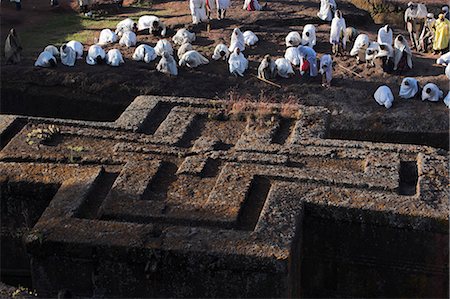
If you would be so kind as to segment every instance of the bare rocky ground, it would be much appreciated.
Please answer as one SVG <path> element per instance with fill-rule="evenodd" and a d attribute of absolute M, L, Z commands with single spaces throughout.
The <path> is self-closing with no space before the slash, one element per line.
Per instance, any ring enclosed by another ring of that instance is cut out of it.
<path fill-rule="evenodd" d="M 444 68 L 434 65 L 437 55 L 415 53 L 414 70 L 400 75 L 385 74 L 378 68 L 367 68 L 363 65 L 357 65 L 352 57 L 341 57 L 334 59 L 337 63 L 360 74 L 362 79 L 335 65 L 331 89 L 322 89 L 319 78 L 308 81 L 298 75 L 290 79 L 275 79 L 281 89 L 266 84 L 255 78 L 260 60 L 269 53 L 274 57 L 283 57 L 285 48 L 284 39 L 288 32 L 295 30 L 301 32 L 305 24 L 312 23 L 317 27 L 318 43 L 316 50 L 320 56 L 331 51 L 328 41 L 330 26 L 316 17 L 320 0 L 305 1 L 282 0 L 268 2 L 269 10 L 260 12 L 249 12 L 242 10 L 242 1 L 232 1 L 232 8 L 228 11 L 226 20 L 212 20 L 210 33 L 204 24 L 193 27 L 187 1 L 164 1 L 153 4 L 150 8 L 123 8 L 119 16 L 124 18 L 137 9 L 148 9 L 148 14 L 164 12 L 162 19 L 171 26 L 170 37 L 177 28 L 188 27 L 198 35 L 193 47 L 209 58 L 216 44 L 222 39 L 229 43 L 232 30 L 238 25 L 243 30 L 253 30 L 261 40 L 256 46 L 245 50 L 244 54 L 250 61 L 250 66 L 244 78 L 236 78 L 229 75 L 227 62 L 212 62 L 195 70 L 180 68 L 178 77 L 167 77 L 154 70 L 158 61 L 148 64 L 130 60 L 135 48 L 127 49 L 116 44 L 112 47 L 120 48 L 126 60 L 125 66 L 117 68 L 106 66 L 88 66 L 83 59 L 73 69 L 60 65 L 55 69 L 38 69 L 32 66 L 39 51 L 28 57 L 18 66 L 2 65 L 2 111 L 37 115 L 94 119 L 103 117 L 98 115 L 86 116 L 96 112 L 100 114 L 108 110 L 121 111 L 138 95 L 164 95 L 191 96 L 200 98 L 278 102 L 295 102 L 306 105 L 327 107 L 332 112 L 331 129 L 336 131 L 343 130 L 350 133 L 337 134 L 336 138 L 340 137 L 395 142 L 425 143 L 448 148 L 448 110 L 443 103 L 423 102 L 419 99 L 407 100 L 396 99 L 392 108 L 388 110 L 376 103 L 372 96 L 378 86 L 386 84 L 397 94 L 401 80 L 406 76 L 416 77 L 422 85 L 431 82 L 436 83 L 446 94 L 449 89 L 448 79 L 444 76 Z M 22 31 L 45 22 L 45 15 L 53 13 L 73 13 L 69 8 L 69 4 L 64 2 L 59 10 L 50 10 L 46 1 L 34 0 L 35 9 L 31 11 L 23 10 L 20 19 L 13 9 L 2 4 L 2 40 L 10 26 L 16 26 Z M 374 38 L 380 25 L 373 24 L 368 13 L 356 7 L 348 1 L 339 1 L 339 8 L 343 11 L 348 26 L 352 26 Z M 137 41 L 154 45 L 158 38 L 140 35 Z M 395 27 L 395 34 L 405 33 L 402 25 Z M 431 5 L 436 11 L 440 4 L 436 2 Z M 93 31 L 93 40 L 98 37 L 99 31 Z M 359 136 L 359 132 L 368 132 L 365 137 Z M 115 112 L 105 117 L 115 117 Z M 86 52 L 90 45 L 85 45 Z"/>

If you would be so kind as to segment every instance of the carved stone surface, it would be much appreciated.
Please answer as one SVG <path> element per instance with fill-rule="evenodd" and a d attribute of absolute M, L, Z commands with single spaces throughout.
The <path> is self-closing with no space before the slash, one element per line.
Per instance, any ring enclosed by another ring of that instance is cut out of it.
<path fill-rule="evenodd" d="M 227 103 L 197 99 L 142 96 L 137 98 L 115 122 L 89 122 L 0 115 L 0 126 L 3 148 L 0 153 L 0 177 L 2 189 L 2 231 L 11 232 L 11 238 L 2 232 L 2 241 L 8 241 L 8 248 L 20 247 L 22 234 L 30 257 L 33 285 L 41 295 L 49 296 L 64 288 L 82 296 L 171 297 L 281 297 L 304 296 L 378 296 L 385 297 L 408 296 L 448 297 L 448 164 L 447 153 L 430 147 L 327 139 L 328 112 L 324 109 L 299 106 L 295 118 L 285 118 L 270 114 L 257 117 L 216 117 L 227 110 Z M 47 145 L 27 144 L 26 136 L 33 129 L 46 127 L 51 124 L 58 126 L 61 132 Z M 22 262 L 18 267 L 25 270 L 28 259 L 23 249 L 17 253 Z M 19 212 L 27 217 L 13 218 Z"/>

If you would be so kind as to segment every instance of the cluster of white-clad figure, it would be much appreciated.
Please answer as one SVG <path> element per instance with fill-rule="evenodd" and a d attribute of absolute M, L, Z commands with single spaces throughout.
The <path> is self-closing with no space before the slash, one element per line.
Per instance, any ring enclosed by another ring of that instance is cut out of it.
<path fill-rule="evenodd" d="M 157 16 L 142 16 L 137 23 L 128 18 L 118 23 L 114 32 L 109 29 L 103 29 L 100 33 L 98 43 L 89 47 L 86 58 L 86 64 L 93 65 L 105 63 L 112 66 L 119 66 L 125 62 L 119 49 L 111 49 L 107 52 L 102 48 L 106 45 L 117 43 L 122 46 L 133 47 L 137 46 L 137 37 L 136 32 L 148 32 L 162 37 L 154 47 L 146 44 L 140 44 L 135 50 L 132 59 L 138 61 L 150 62 L 161 57 L 156 69 L 160 72 L 176 76 L 178 72 L 177 64 L 174 58 L 174 50 L 169 40 L 165 38 L 166 34 L 166 26 Z M 307 72 L 311 76 L 316 76 L 318 73 L 316 60 L 317 56 L 313 48 L 316 44 L 315 25 L 307 24 L 304 29 L 301 37 L 299 32 L 290 32 L 286 37 L 286 45 L 287 49 L 283 58 L 279 58 L 273 61 L 269 55 L 264 56 L 257 74 L 266 79 L 272 78 L 277 74 L 285 79 L 294 74 L 293 66 L 300 67 L 301 74 Z M 222 42 L 215 47 L 212 59 L 217 60 L 228 60 L 229 72 L 236 76 L 243 76 L 248 67 L 248 61 L 243 54 L 246 48 L 254 46 L 259 40 L 255 33 L 248 31 L 243 32 L 238 28 L 234 28 L 229 46 Z M 80 42 L 72 40 L 62 45 L 59 49 L 53 45 L 47 46 L 35 62 L 35 66 L 44 67 L 56 66 L 58 57 L 63 65 L 74 66 L 77 60 L 83 58 L 83 46 Z M 172 39 L 173 44 L 177 45 L 178 66 L 185 66 L 192 68 L 209 63 L 209 60 L 193 48 L 192 44 L 196 38 L 195 34 L 183 28 L 178 30 Z M 324 55 L 321 60 L 321 69 L 331 81 L 332 60 L 330 55 Z"/>
<path fill-rule="evenodd" d="M 428 83 L 424 85 L 422 89 L 421 89 L 418 81 L 414 78 L 407 77 L 402 80 L 399 91 L 399 97 L 402 99 L 413 99 L 420 96 L 423 101 L 427 100 L 433 102 L 437 102 L 444 97 L 444 93 L 436 84 L 432 83 Z M 383 85 L 378 88 L 375 93 L 374 97 L 377 103 L 389 109 L 392 105 L 394 100 L 394 96 L 391 90 L 387 85 Z M 450 90 L 447 95 L 443 101 L 446 106 L 450 108 Z M 450 64 L 448 64 L 444 72 L 450 81 Z"/>

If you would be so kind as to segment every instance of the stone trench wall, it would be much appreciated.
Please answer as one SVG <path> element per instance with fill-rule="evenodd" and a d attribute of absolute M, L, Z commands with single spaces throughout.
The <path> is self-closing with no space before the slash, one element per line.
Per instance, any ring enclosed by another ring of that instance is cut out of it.
<path fill-rule="evenodd" d="M 290 115 L 272 113 L 282 107 L 248 107 L 237 112 L 223 102 L 200 99 L 140 96 L 113 122 L 94 122 L 0 115 L 2 147 L 0 154 L 0 173 L 2 192 L 8 192 L 7 206 L 16 206 L 20 199 L 26 208 L 45 203 L 27 229 L 20 230 L 22 224 L 11 221 L 9 226 L 2 226 L 2 242 L 11 248 L 23 243 L 30 257 L 29 268 L 33 286 L 41 296 L 53 296 L 62 288 L 81 296 L 131 297 L 316 297 L 347 296 L 370 297 L 448 297 L 448 244 L 447 159 L 446 152 L 431 147 L 326 139 L 329 114 L 326 109 L 297 106 Z M 60 131 L 44 142 L 29 143 L 29 134 L 36 129 L 45 129 L 50 125 L 56 125 Z M 21 192 L 8 187 L 22 184 L 33 193 L 23 201 Z M 18 251 L 25 263 L 9 265 L 11 269 L 25 267 L 29 257 Z M 20 232 L 14 240 L 8 239 L 4 231 Z M 41 192 L 35 186 L 47 186 L 50 190 Z"/>

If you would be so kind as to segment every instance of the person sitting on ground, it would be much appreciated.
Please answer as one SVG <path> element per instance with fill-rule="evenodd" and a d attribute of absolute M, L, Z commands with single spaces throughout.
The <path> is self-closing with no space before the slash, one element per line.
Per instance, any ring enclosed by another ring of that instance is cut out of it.
<path fill-rule="evenodd" d="M 386 25 L 379 29 L 378 34 L 377 41 L 379 44 L 383 43 L 391 45 L 393 44 L 393 32 L 392 28 L 388 25 Z"/>
<path fill-rule="evenodd" d="M 260 64 L 258 68 L 258 77 L 261 78 L 268 80 L 275 77 L 276 73 L 276 65 L 275 63 L 269 54 L 266 54 Z"/>
<path fill-rule="evenodd" d="M 82 59 L 83 55 L 83 45 L 79 42 L 74 40 L 70 40 L 66 45 L 71 48 L 75 51 L 77 55 L 76 54 L 77 59 Z"/>
<path fill-rule="evenodd" d="M 347 41 L 352 42 L 354 42 L 359 35 L 359 34 L 358 30 L 353 27 L 347 27 L 346 30 Z"/>
<path fill-rule="evenodd" d="M 53 45 L 49 45 L 44 48 L 44 51 L 49 51 L 47 52 L 53 53 L 51 54 L 55 57 L 59 57 L 60 55 L 60 51 Z"/>
<path fill-rule="evenodd" d="M 301 44 L 308 47 L 313 48 L 316 44 L 316 31 L 315 26 L 311 24 L 307 24 L 304 28 L 302 34 L 302 39 Z"/>
<path fill-rule="evenodd" d="M 302 39 L 299 33 L 300 32 L 293 31 L 291 33 L 290 31 L 286 37 L 285 36 L 285 41 L 286 47 L 295 47 L 299 46 L 302 42 Z"/>
<path fill-rule="evenodd" d="M 350 52 L 350 56 L 356 56 L 357 64 L 362 63 L 366 61 L 365 58 L 366 49 L 367 49 L 370 43 L 369 36 L 366 34 L 359 34 L 355 41 L 353 46 Z"/>
<path fill-rule="evenodd" d="M 260 5 L 258 1 L 259 0 L 244 0 L 244 2 L 243 9 L 249 11 L 258 11 L 266 9 L 267 5 L 267 3 L 263 6 Z"/>
<path fill-rule="evenodd" d="M 212 56 L 212 59 L 217 60 L 221 60 L 219 59 L 226 60 L 227 60 L 230 54 L 230 53 L 227 46 L 223 43 L 220 43 L 215 47 L 214 52 Z"/>
<path fill-rule="evenodd" d="M 405 70 L 412 69 L 413 65 L 412 60 L 412 53 L 406 40 L 402 35 L 398 35 L 395 40 L 394 43 L 394 71 L 398 71 L 397 70 L 401 72 Z"/>
<path fill-rule="evenodd" d="M 374 98 L 378 104 L 384 106 L 388 109 L 392 107 L 392 104 L 394 100 L 394 98 L 393 94 L 391 90 L 388 86 L 384 85 L 379 87 L 376 91 L 374 95 Z"/>
<path fill-rule="evenodd" d="M 446 50 L 449 48 L 450 32 L 450 22 L 449 20 L 444 18 L 444 14 L 442 12 L 439 16 L 438 20 L 435 21 L 435 33 L 433 45 L 434 54 L 441 54 Z"/>
<path fill-rule="evenodd" d="M 244 37 L 240 29 L 235 27 L 231 36 L 231 41 L 229 49 L 230 53 L 234 52 L 235 47 L 236 48 L 239 48 L 241 52 L 245 50 L 245 42 Z"/>
<path fill-rule="evenodd" d="M 318 75 L 317 62 L 317 55 L 315 51 L 311 48 L 307 46 L 300 46 L 299 45 L 298 50 L 300 61 L 300 72 L 301 76 L 314 77 Z"/>
<path fill-rule="evenodd" d="M 112 44 L 117 42 L 118 41 L 118 37 L 117 34 L 109 29 L 103 29 L 100 33 L 98 44 L 103 45 Z"/>
<path fill-rule="evenodd" d="M 172 38 L 172 41 L 177 45 L 182 45 L 185 43 L 190 43 L 194 42 L 196 38 L 195 33 L 191 32 L 184 28 L 180 28 Z"/>
<path fill-rule="evenodd" d="M 12 28 L 9 33 L 6 39 L 5 44 L 5 49 L 4 47 L 5 53 L 6 63 L 16 64 L 20 63 L 21 59 L 21 53 L 23 49 L 19 38 L 15 29 L 13 28 Z"/>
<path fill-rule="evenodd" d="M 86 63 L 89 65 L 100 65 L 104 63 L 106 58 L 106 54 L 102 47 L 98 45 L 93 45 L 89 47 L 88 54 L 86 57 Z"/>
<path fill-rule="evenodd" d="M 399 94 L 400 98 L 405 99 L 411 99 L 415 97 L 418 93 L 419 89 L 419 84 L 417 80 L 413 78 L 407 77 L 402 80 L 402 82 L 400 86 Z"/>
<path fill-rule="evenodd" d="M 40 53 L 40 54 L 34 65 L 38 67 L 46 67 L 44 68 L 52 67 L 56 67 L 57 63 L 56 64 L 56 59 L 51 53 L 47 51 L 44 51 Z"/>
<path fill-rule="evenodd" d="M 69 66 L 71 67 L 75 65 L 77 54 L 72 47 L 67 46 L 67 44 L 63 44 L 60 48 L 60 52 L 61 62 L 63 65 Z"/>
<path fill-rule="evenodd" d="M 444 54 L 439 57 L 436 61 L 437 64 L 444 65 L 449 65 L 450 63 L 450 52 L 448 52 Z"/>
<path fill-rule="evenodd" d="M 230 56 L 228 63 L 229 63 L 229 73 L 237 77 L 238 76 L 244 77 L 243 76 L 245 71 L 248 67 L 248 61 L 244 56 L 241 51 L 238 47 L 236 47 L 233 52 Z"/>
<path fill-rule="evenodd" d="M 119 37 L 121 37 L 122 36 L 124 32 L 130 31 L 137 32 L 137 23 L 132 20 L 133 19 L 127 18 L 118 23 L 116 26 L 115 34 Z"/>
<path fill-rule="evenodd" d="M 346 39 L 347 41 L 346 32 L 346 24 L 345 20 L 342 15 L 341 11 L 337 10 L 336 9 L 335 15 L 333 19 L 331 24 L 330 39 L 330 43 L 332 46 L 332 53 L 335 55 L 343 55 L 343 52 L 346 48 Z"/>
<path fill-rule="evenodd" d="M 177 64 L 176 64 L 175 60 L 172 55 L 167 52 L 164 52 L 162 57 L 159 62 L 156 68 L 157 70 L 158 71 L 164 74 L 171 76 L 177 76 L 178 74 Z"/>
<path fill-rule="evenodd" d="M 157 16 L 149 15 L 144 15 L 139 18 L 137 28 L 138 31 L 141 32 L 145 30 L 148 30 L 148 34 L 151 34 L 155 36 L 161 35 L 159 36 L 165 37 L 167 30 L 166 26 Z"/>
<path fill-rule="evenodd" d="M 256 34 L 249 30 L 248 30 L 243 33 L 244 41 L 245 45 L 248 46 L 254 46 L 259 40 Z"/>
<path fill-rule="evenodd" d="M 179 61 L 179 67 L 186 66 L 190 68 L 195 68 L 201 65 L 208 64 L 209 60 L 199 53 L 198 51 L 194 50 L 190 50 L 183 54 L 183 55 Z"/>
<path fill-rule="evenodd" d="M 156 52 L 155 52 L 154 48 L 150 46 L 145 44 L 140 44 L 135 50 L 133 54 L 132 59 L 136 61 L 144 61 L 145 63 L 149 63 L 157 58 Z"/>
<path fill-rule="evenodd" d="M 122 45 L 128 47 L 133 47 L 135 46 L 137 42 L 137 38 L 135 33 L 131 31 L 126 31 L 128 32 L 124 32 L 119 42 L 119 45 Z"/>
<path fill-rule="evenodd" d="M 120 51 L 117 49 L 112 49 L 110 50 L 109 50 L 105 57 L 106 61 L 107 64 L 112 66 L 117 67 L 125 63 L 125 62 Z"/>
<path fill-rule="evenodd" d="M 155 52 L 158 56 L 163 57 L 164 55 L 164 53 L 168 53 L 169 55 L 173 55 L 173 49 L 169 41 L 165 39 L 160 39 L 162 40 L 159 40 L 154 48 Z"/>
<path fill-rule="evenodd" d="M 422 101 L 428 100 L 429 101 L 435 102 L 439 101 L 439 99 L 443 97 L 443 91 L 439 89 L 437 85 L 433 83 L 428 83 L 423 87 L 422 94 Z"/>
<path fill-rule="evenodd" d="M 288 78 L 294 75 L 295 75 L 295 73 L 292 67 L 292 65 L 287 59 L 283 58 L 279 58 L 275 61 L 277 73 L 280 77 L 284 78 Z"/>
<path fill-rule="evenodd" d="M 388 44 L 382 43 L 383 44 L 379 44 L 378 54 L 376 54 L 375 59 L 380 59 L 382 63 L 382 67 L 383 71 L 387 73 L 391 73 L 393 71 L 394 63 L 394 50 L 392 46 Z"/>
<path fill-rule="evenodd" d="M 184 54 L 188 52 L 194 50 L 192 44 L 188 43 L 184 43 L 178 48 L 177 52 L 177 56 L 179 60 L 181 60 Z"/>
<path fill-rule="evenodd" d="M 321 57 L 320 62 L 320 72 L 322 75 L 322 86 L 328 88 L 331 86 L 332 76 L 332 65 L 333 63 L 331 55 L 327 54 L 326 54 Z"/>

